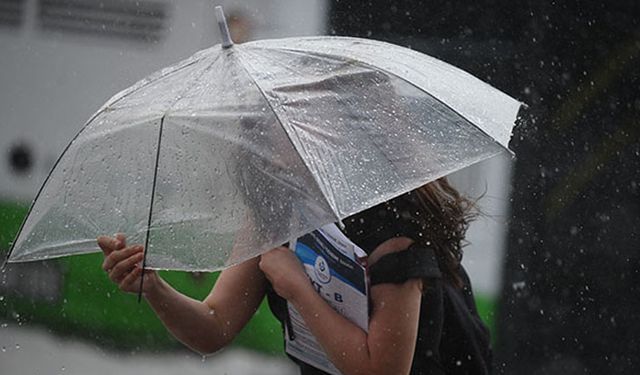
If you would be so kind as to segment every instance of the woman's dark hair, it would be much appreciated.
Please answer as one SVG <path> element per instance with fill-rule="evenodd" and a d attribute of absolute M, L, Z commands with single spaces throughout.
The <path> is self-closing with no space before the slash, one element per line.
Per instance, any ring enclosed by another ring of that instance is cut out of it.
<path fill-rule="evenodd" d="M 404 236 L 434 250 L 441 270 L 447 279 L 457 286 L 462 287 L 462 281 L 459 270 L 463 253 L 462 248 L 466 245 L 465 235 L 471 221 L 477 214 L 475 203 L 462 195 L 443 177 L 421 187 L 349 217 L 344 220 L 346 236 L 365 249 L 372 252 L 380 243 L 393 237 Z"/>
<path fill-rule="evenodd" d="M 417 206 L 417 212 L 412 218 L 419 225 L 421 237 L 414 239 L 434 249 L 441 269 L 455 285 L 462 286 L 462 281 L 459 275 L 458 271 L 463 255 L 463 248 L 466 244 L 465 235 L 471 221 L 477 217 L 478 213 L 475 202 L 463 196 L 450 184 L 446 178 L 441 178 L 414 190 L 411 194 Z"/>

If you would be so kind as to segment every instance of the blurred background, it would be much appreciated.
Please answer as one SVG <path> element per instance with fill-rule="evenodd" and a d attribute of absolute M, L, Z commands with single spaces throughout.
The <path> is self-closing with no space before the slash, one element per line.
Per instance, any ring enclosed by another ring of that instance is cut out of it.
<path fill-rule="evenodd" d="M 0 252 L 7 252 L 31 202 L 61 152 L 86 121 L 109 97 L 150 73 L 220 41 L 213 6 L 223 4 L 234 41 L 306 35 L 349 35 L 383 40 L 416 49 L 460 67 L 527 104 L 510 145 L 517 156 L 504 155 L 463 170 L 450 178 L 458 188 L 477 199 L 484 214 L 470 228 L 464 260 L 473 282 L 481 315 L 491 328 L 495 351 L 495 374 L 636 374 L 640 372 L 640 43 L 640 4 L 632 0 L 575 2 L 483 0 L 470 3 L 444 1 L 246 0 L 242 1 L 176 0 L 0 0 Z M 264 305 L 231 348 L 208 358 L 192 354 L 171 338 L 145 304 L 138 304 L 135 297 L 118 292 L 101 270 L 101 254 L 10 266 L 0 273 L 0 374 L 121 373 L 291 374 L 297 372 L 283 355 L 281 328 Z M 163 274 L 177 289 L 197 298 L 205 297 L 217 275 L 170 272 Z"/>

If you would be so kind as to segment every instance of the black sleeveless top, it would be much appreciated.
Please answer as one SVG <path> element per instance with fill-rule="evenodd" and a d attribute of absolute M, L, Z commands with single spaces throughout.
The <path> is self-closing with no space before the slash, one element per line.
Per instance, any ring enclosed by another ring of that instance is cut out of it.
<path fill-rule="evenodd" d="M 420 277 L 426 280 L 421 302 L 420 318 L 415 352 L 411 371 L 411 375 L 440 375 L 447 374 L 483 375 L 491 373 L 491 352 L 489 331 L 479 317 L 476 308 L 469 278 L 461 265 L 458 271 L 463 284 L 461 288 L 454 285 L 446 278 L 442 278 L 439 265 L 432 249 L 419 243 L 424 243 L 416 238 L 419 228 L 412 212 L 416 207 L 414 197 L 409 193 L 345 219 L 344 234 L 369 254 L 381 243 L 393 237 L 405 236 L 418 241 L 406 251 L 390 254 L 382 257 L 369 269 L 372 285 L 385 282 L 403 282 L 410 278 Z M 270 307 L 275 316 L 284 324 L 288 321 L 286 301 L 276 294 L 271 287 L 266 291 Z M 302 375 L 317 375 L 326 373 L 291 357 L 300 367 Z"/>

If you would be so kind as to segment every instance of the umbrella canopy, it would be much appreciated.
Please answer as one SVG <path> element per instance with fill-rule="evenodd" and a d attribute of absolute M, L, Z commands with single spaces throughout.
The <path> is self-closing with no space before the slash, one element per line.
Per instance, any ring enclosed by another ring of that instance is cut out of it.
<path fill-rule="evenodd" d="M 111 98 L 86 124 L 65 150 L 36 198 L 10 253 L 9 262 L 29 261 L 99 251 L 94 238 L 101 234 L 124 232 L 131 242 L 145 243 L 147 268 L 213 271 L 241 262 L 330 222 L 334 222 L 506 150 L 521 103 L 459 69 L 421 53 L 387 43 L 363 39 L 338 37 L 310 37 L 259 41 L 236 45 L 216 45 L 146 78 Z"/>

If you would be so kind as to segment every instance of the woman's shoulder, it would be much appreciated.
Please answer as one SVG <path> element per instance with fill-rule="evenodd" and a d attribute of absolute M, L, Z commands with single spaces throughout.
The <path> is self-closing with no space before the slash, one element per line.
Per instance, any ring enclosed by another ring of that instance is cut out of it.
<path fill-rule="evenodd" d="M 439 266 L 435 252 L 433 249 L 417 242 L 412 243 L 407 238 L 397 238 L 386 242 L 378 248 L 370 258 L 372 261 L 369 268 L 371 282 L 372 286 L 381 283 L 401 283 L 411 279 L 421 279 L 429 284 L 433 284 L 433 280 L 438 280 L 442 278 L 442 273 Z M 387 251 L 375 257 L 380 250 L 384 250 L 384 245 L 394 240 L 405 241 L 404 245 L 399 248 L 399 251 Z"/>

